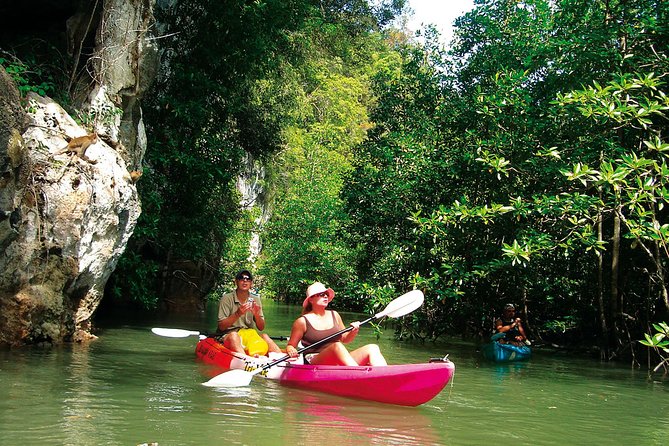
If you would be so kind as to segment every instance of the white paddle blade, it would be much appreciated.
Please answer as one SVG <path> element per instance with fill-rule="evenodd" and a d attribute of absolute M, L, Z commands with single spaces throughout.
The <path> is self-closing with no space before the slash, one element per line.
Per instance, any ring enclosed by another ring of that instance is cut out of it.
<path fill-rule="evenodd" d="M 388 304 L 386 308 L 380 313 L 374 316 L 378 319 L 385 316 L 396 318 L 403 316 L 417 309 L 423 304 L 424 298 L 424 294 L 419 290 L 413 290 L 397 298 Z"/>
<path fill-rule="evenodd" d="M 239 387 L 248 386 L 250 383 L 254 374 L 240 369 L 235 369 L 219 374 L 203 384 L 204 386 L 213 387 Z"/>
<path fill-rule="evenodd" d="M 175 338 L 182 338 L 190 336 L 198 336 L 200 333 L 196 331 L 192 331 L 180 329 L 158 328 L 152 328 L 151 331 L 155 334 L 161 336 Z"/>

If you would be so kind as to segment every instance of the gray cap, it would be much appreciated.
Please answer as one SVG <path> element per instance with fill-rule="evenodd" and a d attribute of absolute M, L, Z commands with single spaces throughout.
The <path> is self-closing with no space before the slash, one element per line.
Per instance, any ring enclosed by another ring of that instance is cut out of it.
<path fill-rule="evenodd" d="M 235 275 L 236 280 L 239 280 L 246 276 L 250 279 L 253 280 L 253 276 L 249 270 L 244 269 L 240 271 Z"/>

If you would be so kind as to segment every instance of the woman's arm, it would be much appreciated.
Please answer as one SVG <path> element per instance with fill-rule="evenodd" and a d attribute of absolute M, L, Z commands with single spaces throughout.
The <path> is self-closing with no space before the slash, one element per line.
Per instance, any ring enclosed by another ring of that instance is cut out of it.
<path fill-rule="evenodd" d="M 356 321 L 349 324 L 354 327 L 352 330 L 342 335 L 341 340 L 345 344 L 349 343 L 353 341 L 357 335 L 359 331 L 360 322 Z M 339 331 L 347 327 L 345 327 L 340 315 L 336 311 L 332 310 L 338 323 Z"/>
<path fill-rule="evenodd" d="M 292 326 L 291 331 L 290 337 L 288 341 L 286 349 L 286 353 L 292 357 L 296 357 L 298 355 L 297 350 L 297 346 L 302 338 L 306 330 L 306 322 L 302 316 L 295 320 Z"/>

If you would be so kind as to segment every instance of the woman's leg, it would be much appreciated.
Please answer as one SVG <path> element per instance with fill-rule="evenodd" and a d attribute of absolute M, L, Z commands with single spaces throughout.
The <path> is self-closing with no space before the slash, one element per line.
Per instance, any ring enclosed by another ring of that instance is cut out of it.
<path fill-rule="evenodd" d="M 315 365 L 319 364 L 340 365 L 359 365 L 347 350 L 343 343 L 337 342 L 328 346 L 310 361 L 310 364 Z"/>
<path fill-rule="evenodd" d="M 361 365 L 380 366 L 386 366 L 387 362 L 382 354 L 378 345 L 374 344 L 368 344 L 353 351 L 350 354 L 357 363 Z"/>

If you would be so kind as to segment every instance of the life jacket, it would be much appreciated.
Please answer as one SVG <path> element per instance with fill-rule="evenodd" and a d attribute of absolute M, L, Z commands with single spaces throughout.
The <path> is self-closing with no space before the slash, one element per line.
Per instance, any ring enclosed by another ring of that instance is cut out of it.
<path fill-rule="evenodd" d="M 519 330 L 516 325 L 516 327 L 510 328 L 511 329 L 504 334 L 506 334 L 505 339 L 509 341 L 515 341 L 516 336 L 521 336 L 521 334 Z M 503 326 L 510 325 L 512 325 L 515 319 L 505 320 L 501 318 Z"/>

